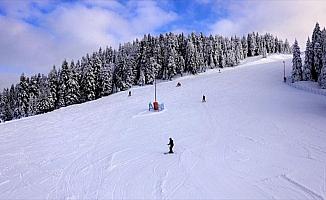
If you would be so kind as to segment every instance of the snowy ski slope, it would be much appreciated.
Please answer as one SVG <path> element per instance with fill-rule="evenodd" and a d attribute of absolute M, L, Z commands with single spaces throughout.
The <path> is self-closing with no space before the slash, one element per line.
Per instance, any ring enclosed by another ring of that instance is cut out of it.
<path fill-rule="evenodd" d="M 50 113 L 0 124 L 0 199 L 274 199 L 326 199 L 326 97 L 299 90 L 283 83 L 283 60 L 286 59 L 287 68 L 290 68 L 290 56 L 273 55 L 265 59 L 253 59 L 234 69 L 226 69 L 219 73 L 215 69 L 199 75 L 183 77 L 173 81 L 158 84 L 158 100 L 165 103 L 165 110 L 158 113 L 148 112 L 148 102 L 153 99 L 153 86 L 133 88 L 131 98 L 125 91 L 95 101 L 63 108 Z M 175 155 L 163 155 L 169 150 L 167 145 L 169 136 L 175 140 Z M 206 95 L 206 103 L 201 102 L 202 94 Z M 178 81 L 182 83 L 182 87 L 174 87 Z"/>

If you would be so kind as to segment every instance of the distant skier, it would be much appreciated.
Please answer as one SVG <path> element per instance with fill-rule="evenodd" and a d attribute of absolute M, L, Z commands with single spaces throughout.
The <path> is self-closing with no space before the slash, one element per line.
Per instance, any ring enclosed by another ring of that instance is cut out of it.
<path fill-rule="evenodd" d="M 221 73 L 221 70 L 219 68 L 219 73 Z"/>
<path fill-rule="evenodd" d="M 206 102 L 206 98 L 205 95 L 203 95 L 202 100 L 202 102 Z"/>
<path fill-rule="evenodd" d="M 153 109 L 153 105 L 150 101 L 149 104 L 149 111 L 153 110 L 154 108 Z"/>
<path fill-rule="evenodd" d="M 176 86 L 176 87 L 180 87 L 181 85 L 181 83 L 179 81 Z"/>
<path fill-rule="evenodd" d="M 128 96 L 131 96 L 131 91 L 129 91 Z"/>
<path fill-rule="evenodd" d="M 166 145 L 169 145 L 169 152 L 167 153 L 174 153 L 172 149 L 173 149 L 174 145 L 174 143 L 172 139 L 173 138 L 169 138 L 169 144 Z"/>

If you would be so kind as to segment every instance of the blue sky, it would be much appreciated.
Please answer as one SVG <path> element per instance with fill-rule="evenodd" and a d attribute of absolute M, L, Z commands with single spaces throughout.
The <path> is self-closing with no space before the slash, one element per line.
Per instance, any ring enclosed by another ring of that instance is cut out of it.
<path fill-rule="evenodd" d="M 110 46 L 117 47 L 119 43 L 130 41 L 147 33 L 156 34 L 170 32 L 178 33 L 182 32 L 189 33 L 193 31 L 208 34 L 221 34 L 226 36 L 246 34 L 253 31 L 262 32 L 270 32 L 277 35 L 283 39 L 288 38 L 291 43 L 296 37 L 302 46 L 310 34 L 317 20 L 323 28 L 326 24 L 326 3 L 322 1 L 291 1 L 235 0 L 231 1 L 215 0 L 174 0 L 145 1 L 127 0 L 120 1 L 112 0 L 84 0 L 80 1 L 70 0 L 61 1 L 41 0 L 37 1 L 13 0 L 0 0 L 0 85 L 2 77 L 16 76 L 23 72 L 30 74 L 38 72 L 47 73 L 53 65 L 60 65 L 64 59 L 71 60 L 78 60 L 87 53 L 91 53 L 101 47 Z"/>

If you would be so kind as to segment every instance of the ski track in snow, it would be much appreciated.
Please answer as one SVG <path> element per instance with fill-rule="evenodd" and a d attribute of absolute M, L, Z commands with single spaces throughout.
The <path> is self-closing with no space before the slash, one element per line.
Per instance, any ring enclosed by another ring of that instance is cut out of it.
<path fill-rule="evenodd" d="M 50 113 L 0 124 L 0 199 L 309 199 L 326 200 L 326 192 L 321 188 L 325 185 L 326 177 L 320 175 L 325 172 L 326 158 L 325 112 L 318 105 L 325 107 L 325 97 L 304 92 L 288 86 L 282 82 L 283 58 L 289 66 L 290 56 L 273 55 L 265 59 L 252 59 L 244 62 L 239 67 L 222 69 L 220 74 L 215 68 L 197 76 L 186 76 L 170 82 L 162 82 L 158 84 L 158 100 L 165 103 L 165 110 L 158 112 L 148 112 L 148 103 L 153 97 L 153 86 L 135 87 L 131 97 L 127 97 L 127 92 L 121 92 L 95 101 L 63 108 Z M 168 150 L 167 144 L 169 136 L 175 140 L 175 154 L 162 154 Z M 203 93 L 207 97 L 207 102 L 201 103 Z M 182 87 L 174 87 L 178 81 L 182 83 Z"/>
<path fill-rule="evenodd" d="M 321 196 L 317 194 L 311 190 L 309 189 L 305 186 L 297 182 L 290 178 L 285 175 L 282 175 L 281 177 L 290 183 L 297 188 L 301 190 L 307 194 L 313 199 L 318 200 L 323 200 L 325 199 Z"/>

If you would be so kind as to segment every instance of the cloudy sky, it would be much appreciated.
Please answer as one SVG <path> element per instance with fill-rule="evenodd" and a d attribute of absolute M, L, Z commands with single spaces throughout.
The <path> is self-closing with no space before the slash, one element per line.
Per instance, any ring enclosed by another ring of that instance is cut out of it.
<path fill-rule="evenodd" d="M 308 35 L 309 37 L 317 20 L 322 27 L 326 26 L 326 1 L 322 0 L 287 0 L 235 0 L 231 1 L 223 0 L 164 0 L 152 1 L 124 0 L 120 1 L 110 0 L 86 0 L 80 1 L 68 0 L 62 1 L 40 0 L 36 1 L 20 0 L 0 0 L 0 86 L 9 80 L 17 79 L 22 72 L 29 74 L 40 72 L 47 73 L 53 65 L 60 65 L 63 60 L 77 60 L 87 53 L 91 53 L 101 47 L 110 46 L 117 47 L 118 43 L 130 41 L 147 33 L 156 34 L 170 32 L 178 33 L 183 32 L 188 33 L 193 31 L 208 34 L 220 34 L 228 36 L 236 34 L 240 35 L 255 31 L 263 33 L 270 32 L 282 38 L 288 38 L 291 43 L 297 38 L 303 51 Z"/>

